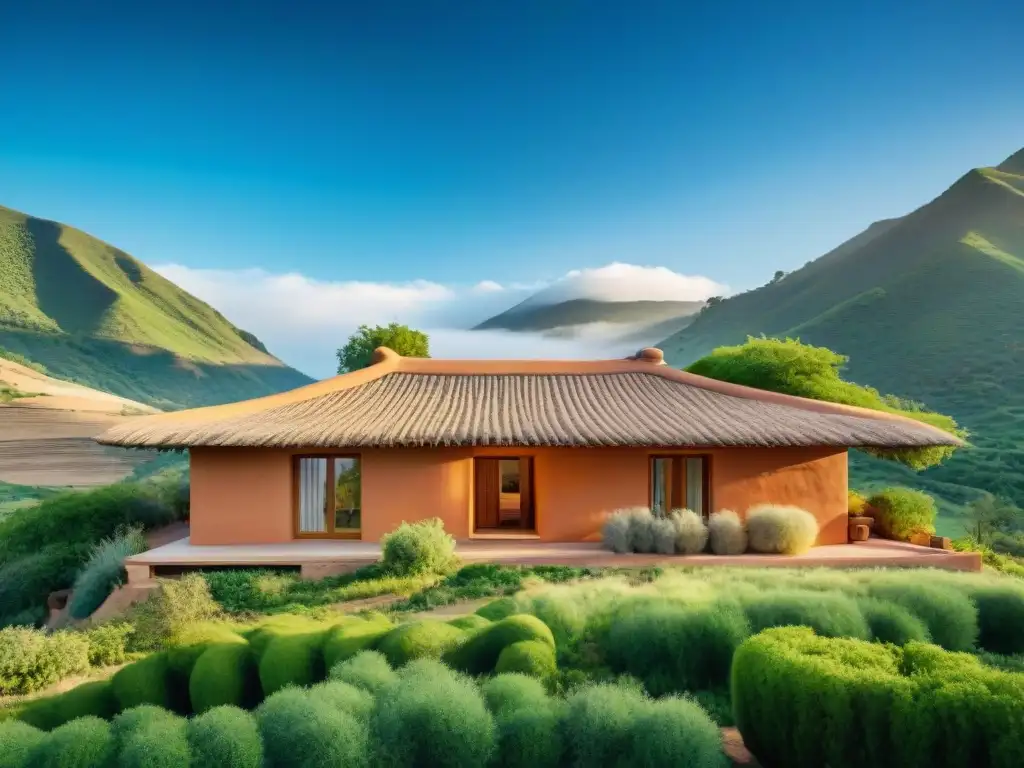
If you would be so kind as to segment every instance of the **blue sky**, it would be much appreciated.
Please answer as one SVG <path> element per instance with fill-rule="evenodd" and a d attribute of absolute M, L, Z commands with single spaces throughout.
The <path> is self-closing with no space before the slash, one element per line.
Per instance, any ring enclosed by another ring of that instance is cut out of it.
<path fill-rule="evenodd" d="M 904 213 L 938 194 L 970 167 L 996 163 L 1024 145 L 1024 63 L 1019 42 L 1024 6 L 1003 0 L 972 2 L 717 3 L 557 1 L 385 2 L 373 3 L 129 3 L 21 4 L 4 10 L 0 69 L 4 74 L 0 137 L 0 204 L 76 225 L 151 263 L 200 269 L 296 272 L 313 281 L 434 282 L 444 285 L 546 281 L 572 270 L 620 261 L 710 277 L 737 290 L 761 283 L 776 269 L 792 269 L 823 253 L 876 219 Z"/>

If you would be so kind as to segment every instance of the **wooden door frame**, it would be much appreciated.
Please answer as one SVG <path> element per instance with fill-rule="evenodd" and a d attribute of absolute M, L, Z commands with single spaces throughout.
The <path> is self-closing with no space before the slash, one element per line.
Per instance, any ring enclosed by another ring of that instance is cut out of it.
<path fill-rule="evenodd" d="M 476 515 L 477 460 L 526 460 L 530 462 L 528 484 L 533 526 L 529 528 L 488 528 L 480 529 L 485 536 L 493 532 L 499 532 L 510 538 L 514 538 L 518 534 L 528 538 L 536 538 L 538 529 L 538 515 L 536 493 L 536 468 L 535 455 L 531 453 L 509 455 L 503 454 L 484 454 L 472 456 L 472 477 L 471 508 L 469 524 L 469 534 L 471 538 L 477 535 Z M 500 491 L 500 473 L 499 475 L 499 493 Z"/>
<path fill-rule="evenodd" d="M 292 521 L 293 537 L 297 539 L 325 539 L 360 540 L 362 536 L 362 482 L 361 478 L 362 456 L 357 453 L 303 453 L 292 455 Z M 330 489 L 327 518 L 324 523 L 328 529 L 324 532 L 300 532 L 300 463 L 302 459 L 327 459 L 326 490 Z M 346 459 L 354 459 L 359 462 L 360 472 L 360 531 L 334 531 L 336 515 L 334 486 L 335 476 L 334 459 Z"/>

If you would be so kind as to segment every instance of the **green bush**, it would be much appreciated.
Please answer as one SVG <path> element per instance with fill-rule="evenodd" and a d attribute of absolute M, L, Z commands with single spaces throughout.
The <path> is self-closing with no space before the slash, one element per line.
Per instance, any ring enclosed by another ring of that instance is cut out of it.
<path fill-rule="evenodd" d="M 357 623 L 346 623 L 328 630 L 323 645 L 323 654 L 326 668 L 331 669 L 340 662 L 348 659 L 363 651 L 372 650 L 383 636 L 391 630 L 393 625 L 389 620 L 383 618 L 366 621 L 361 620 Z"/>
<path fill-rule="evenodd" d="M 534 710 L 548 708 L 550 703 L 543 683 L 534 677 L 519 673 L 500 673 L 482 683 L 481 690 L 488 708 L 495 716 L 518 709 Z"/>
<path fill-rule="evenodd" d="M 135 629 L 131 639 L 132 649 L 142 651 L 158 649 L 173 643 L 175 635 L 216 617 L 219 612 L 219 607 L 212 597 L 207 582 L 201 575 L 192 573 L 176 579 L 159 580 L 160 587 L 149 599 L 134 606 L 129 617 Z"/>
<path fill-rule="evenodd" d="M 38 548 L 32 553 L 10 559 L 0 569 L 0 625 L 25 623 L 19 614 L 24 615 L 28 612 L 39 620 L 46 617 L 46 601 L 51 592 L 71 587 L 78 569 L 88 554 L 88 546 L 49 545 Z"/>
<path fill-rule="evenodd" d="M 490 625 L 491 621 L 483 616 L 478 614 L 468 614 L 470 615 L 460 616 L 450 620 L 447 623 L 452 626 L 465 631 L 474 632 L 485 627 Z"/>
<path fill-rule="evenodd" d="M 661 768 L 665 766 L 683 765 L 694 768 L 726 768 L 730 763 L 723 754 L 721 733 L 718 727 L 701 707 L 689 700 L 670 697 L 646 704 L 633 718 L 629 730 L 629 740 L 625 764 L 637 768 Z"/>
<path fill-rule="evenodd" d="M 510 597 L 504 597 L 497 600 L 492 601 L 484 605 L 477 609 L 476 614 L 492 622 L 501 620 L 513 615 L 523 612 L 514 598 Z"/>
<path fill-rule="evenodd" d="M 672 511 L 668 519 L 672 524 L 675 534 L 675 552 L 685 555 L 697 554 L 704 551 L 708 541 L 709 533 L 708 528 L 700 515 L 690 509 L 678 509 Z"/>
<path fill-rule="evenodd" d="M 747 620 L 739 607 L 731 603 L 719 602 L 706 605 L 689 606 L 660 599 L 627 601 L 616 614 L 601 644 L 612 670 L 631 674 L 642 681 L 649 692 L 655 695 L 705 688 L 727 683 L 733 653 L 750 631 Z"/>
<path fill-rule="evenodd" d="M 754 633 L 771 627 L 790 626 L 808 626 L 823 636 L 867 639 L 870 635 L 870 629 L 854 598 L 838 592 L 833 593 L 813 591 L 777 590 L 743 596 L 743 607 Z"/>
<path fill-rule="evenodd" d="M 466 640 L 466 632 L 441 621 L 424 619 L 396 627 L 383 636 L 376 645 L 376 649 L 382 653 L 393 667 L 399 667 L 417 658 L 438 658 Z"/>
<path fill-rule="evenodd" d="M 471 680 L 453 672 L 436 660 L 420 659 L 408 664 L 402 671 L 397 682 L 378 695 L 370 723 L 371 743 L 376 764 L 400 768 L 406 766 L 436 766 L 440 768 L 473 768 L 487 764 L 495 749 L 494 724 L 478 688 Z"/>
<path fill-rule="evenodd" d="M 445 532 L 442 521 L 437 517 L 411 524 L 403 522 L 393 531 L 382 537 L 381 542 L 382 555 L 381 562 L 382 567 L 386 572 L 400 576 L 409 576 L 421 574 L 442 574 L 452 569 L 456 561 L 454 538 Z"/>
<path fill-rule="evenodd" d="M 984 768 L 1019 765 L 1024 758 L 1024 745 L 1019 736 L 1024 710 L 1024 676 L 987 668 L 970 655 L 945 652 L 936 647 L 913 642 L 902 648 L 854 640 L 821 638 L 804 628 L 773 629 L 748 639 L 736 653 L 732 677 L 732 698 L 736 720 L 746 745 L 763 764 L 802 768 L 839 765 L 849 768 Z"/>
<path fill-rule="evenodd" d="M 747 535 L 745 525 L 736 512 L 729 510 L 721 510 L 709 516 L 708 527 L 710 546 L 713 553 L 719 555 L 736 555 L 743 554 L 747 547 Z"/>
<path fill-rule="evenodd" d="M 347 712 L 336 709 L 328 702 L 311 697 L 307 691 L 295 688 L 286 688 L 268 697 L 255 712 L 264 747 L 264 765 L 268 768 L 320 768 L 324 766 L 364 766 L 368 765 L 366 726 Z"/>
<path fill-rule="evenodd" d="M 871 640 L 902 646 L 911 641 L 930 642 L 931 636 L 925 623 L 903 607 L 887 601 L 870 598 L 860 598 L 858 605 L 869 627 Z"/>
<path fill-rule="evenodd" d="M 626 510 L 616 510 L 606 517 L 602 526 L 602 543 L 605 548 L 617 553 L 629 553 L 633 551 L 633 543 L 631 535 L 632 517 L 639 511 L 633 508 Z M 650 514 L 649 510 L 643 509 L 642 513 Z"/>
<path fill-rule="evenodd" d="M 646 708 L 648 700 L 639 689 L 619 684 L 598 684 L 584 687 L 567 697 L 562 730 L 569 764 L 582 768 L 603 768 L 607 766 L 628 765 L 632 744 L 632 725 L 637 713 Z"/>
<path fill-rule="evenodd" d="M 261 768 L 263 759 L 263 749 L 259 731 L 254 718 L 250 713 L 232 706 L 217 706 L 189 720 L 186 730 L 186 736 L 191 756 L 191 768 Z"/>
<path fill-rule="evenodd" d="M 869 587 L 872 596 L 900 605 L 925 623 L 934 642 L 948 650 L 957 651 L 967 651 L 974 649 L 979 633 L 977 608 L 969 598 L 956 590 L 926 583 L 912 582 L 906 579 L 885 578 L 872 582 Z"/>
<path fill-rule="evenodd" d="M 115 743 L 118 747 L 136 731 L 149 727 L 152 723 L 165 721 L 169 723 L 179 722 L 179 717 L 169 710 L 155 705 L 143 704 L 125 710 L 114 717 L 111 726 Z"/>
<path fill-rule="evenodd" d="M 188 690 L 192 711 L 202 713 L 219 706 L 230 705 L 246 708 L 252 708 L 261 699 L 261 688 L 258 670 L 253 654 L 248 644 L 243 641 L 238 643 L 211 644 L 198 658 L 190 674 Z"/>
<path fill-rule="evenodd" d="M 0 630 L 0 694 L 24 694 L 42 689 L 68 676 L 81 673 L 88 669 L 88 642 L 78 633 L 60 632 L 49 634 L 30 628 L 12 627 Z"/>
<path fill-rule="evenodd" d="M 561 723 L 560 712 L 555 707 L 546 706 L 536 709 L 515 709 L 498 715 L 495 719 L 498 749 L 494 764 L 500 768 L 557 768 L 563 764 L 564 740 L 560 729 Z"/>
<path fill-rule="evenodd" d="M 145 704 L 149 704 L 170 709 L 174 703 L 171 693 L 171 683 L 166 653 L 155 653 L 120 669 L 111 679 L 112 689 L 120 708 L 124 710 Z"/>
<path fill-rule="evenodd" d="M 1001 585 L 993 584 L 976 587 L 970 590 L 970 596 L 978 610 L 979 633 L 978 644 L 981 648 L 991 652 L 1008 655 L 1024 653 L 1024 588 L 1014 585 Z"/>
<path fill-rule="evenodd" d="M 154 712 L 152 707 L 140 707 L 134 718 L 122 721 L 114 730 L 119 756 L 118 765 L 122 768 L 187 768 L 190 763 L 190 754 L 186 733 L 187 720 L 168 712 Z"/>
<path fill-rule="evenodd" d="M 272 639 L 259 659 L 258 674 L 263 693 L 268 696 L 290 685 L 307 686 L 324 679 L 326 674 L 323 646 L 325 631 L 321 631 L 299 634 L 282 634 Z"/>
<path fill-rule="evenodd" d="M 120 709 L 109 681 L 96 681 L 79 685 L 59 695 L 38 699 L 28 702 L 19 714 L 20 719 L 42 729 L 50 730 L 80 717 L 90 715 L 106 719 L 113 717 Z"/>
<path fill-rule="evenodd" d="M 327 703 L 335 709 L 346 712 L 364 723 L 369 717 L 374 704 L 374 697 L 366 691 L 351 684 L 335 680 L 331 680 L 315 685 L 308 689 L 310 697 L 315 700 Z"/>
<path fill-rule="evenodd" d="M 445 655 L 445 659 L 456 669 L 473 674 L 483 674 L 494 671 L 499 656 L 506 647 L 514 643 L 526 640 L 534 640 L 547 644 L 554 650 L 555 644 L 551 630 L 539 619 L 532 615 L 521 614 L 506 618 L 480 630 L 465 642 Z"/>
<path fill-rule="evenodd" d="M 46 737 L 43 731 L 25 723 L 14 720 L 0 721 L 0 768 L 26 768 L 30 765 L 28 761 L 32 752 Z"/>
<path fill-rule="evenodd" d="M 746 528 L 749 547 L 755 552 L 761 553 L 794 555 L 803 553 L 811 549 L 817 539 L 818 525 L 816 518 L 809 512 L 798 507 L 764 504 L 749 508 L 746 517 Z"/>
<path fill-rule="evenodd" d="M 871 496 L 867 501 L 869 513 L 875 520 L 873 532 L 880 537 L 905 541 L 913 534 L 919 532 L 935 534 L 934 524 L 937 512 L 934 500 L 927 493 L 907 488 L 896 487 L 885 489 Z"/>
<path fill-rule="evenodd" d="M 94 666 L 110 666 L 124 663 L 127 657 L 128 640 L 134 629 L 132 625 L 124 622 L 113 622 L 95 626 L 89 629 L 84 633 L 88 644 L 89 663 Z"/>
<path fill-rule="evenodd" d="M 89 716 L 77 719 L 60 726 L 51 732 L 33 750 L 26 765 L 36 768 L 107 768 L 112 762 L 114 755 L 110 724 L 96 717 Z"/>
<path fill-rule="evenodd" d="M 363 689 L 370 693 L 375 694 L 396 680 L 397 676 L 382 653 L 375 651 L 363 651 L 350 658 L 331 667 L 329 674 L 329 679 L 348 683 Z"/>
<path fill-rule="evenodd" d="M 68 608 L 71 618 L 82 620 L 91 616 L 117 587 L 124 583 L 126 577 L 124 563 L 126 558 L 143 552 L 149 547 L 141 527 L 133 527 L 108 538 L 101 539 L 93 548 L 89 558 L 75 578 L 72 595 Z"/>
<path fill-rule="evenodd" d="M 868 512 L 868 498 L 853 489 L 848 489 L 848 516 L 853 517 L 865 516 Z"/>
<path fill-rule="evenodd" d="M 188 627 L 176 633 L 166 649 L 168 665 L 173 674 L 186 685 L 194 667 L 200 656 L 213 645 L 246 645 L 247 641 L 239 634 L 226 625 L 215 622 L 205 622 Z"/>
<path fill-rule="evenodd" d="M 553 647 L 545 642 L 533 640 L 527 640 L 514 643 L 504 648 L 499 655 L 495 668 L 496 673 L 520 673 L 544 680 L 552 679 L 557 671 L 557 663 Z"/>

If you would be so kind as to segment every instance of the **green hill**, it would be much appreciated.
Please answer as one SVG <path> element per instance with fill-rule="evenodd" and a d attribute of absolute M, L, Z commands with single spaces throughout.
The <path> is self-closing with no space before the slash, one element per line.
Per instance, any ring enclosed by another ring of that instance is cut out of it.
<path fill-rule="evenodd" d="M 877 223 L 840 247 L 769 285 L 727 299 L 703 310 L 689 326 L 660 343 L 670 363 L 683 367 L 721 345 L 741 343 L 748 335 L 789 336 L 850 356 L 846 378 L 927 404 L 932 409 L 952 415 L 970 431 L 974 449 L 961 451 L 945 465 L 917 474 L 858 456 L 852 466 L 852 482 L 870 486 L 888 482 L 910 482 L 939 495 L 948 505 L 961 504 L 985 490 L 1008 495 L 1024 508 L 1024 149 L 999 166 L 970 171 L 936 199 L 904 217 Z"/>
<path fill-rule="evenodd" d="M 177 287 L 129 255 L 74 228 L 0 207 L 0 347 L 44 366 L 50 374 L 163 408 L 210 404 L 263 395 L 308 383 L 310 379 L 272 356 L 254 336 L 232 325 L 216 310 Z"/>
<path fill-rule="evenodd" d="M 474 330 L 500 329 L 505 330 L 534 332 L 581 326 L 593 323 L 607 323 L 619 325 L 631 325 L 643 328 L 657 328 L 667 323 L 677 329 L 683 327 L 704 303 L 699 301 L 607 301 L 585 298 L 577 298 L 551 303 L 540 303 L 531 297 L 523 302 L 479 324 Z"/>

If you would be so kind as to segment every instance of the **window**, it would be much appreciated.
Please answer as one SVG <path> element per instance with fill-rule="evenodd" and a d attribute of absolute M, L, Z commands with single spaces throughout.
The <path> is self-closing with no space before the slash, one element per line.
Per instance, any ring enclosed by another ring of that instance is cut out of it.
<path fill-rule="evenodd" d="M 706 517 L 708 513 L 708 459 L 703 456 L 680 456 L 656 456 L 650 458 L 650 507 L 655 513 L 664 514 L 674 509 L 688 508 Z"/>
<path fill-rule="evenodd" d="M 361 530 L 361 467 L 359 457 L 298 457 L 296 475 L 297 495 L 297 532 L 299 536 L 322 537 L 358 538 Z"/>

